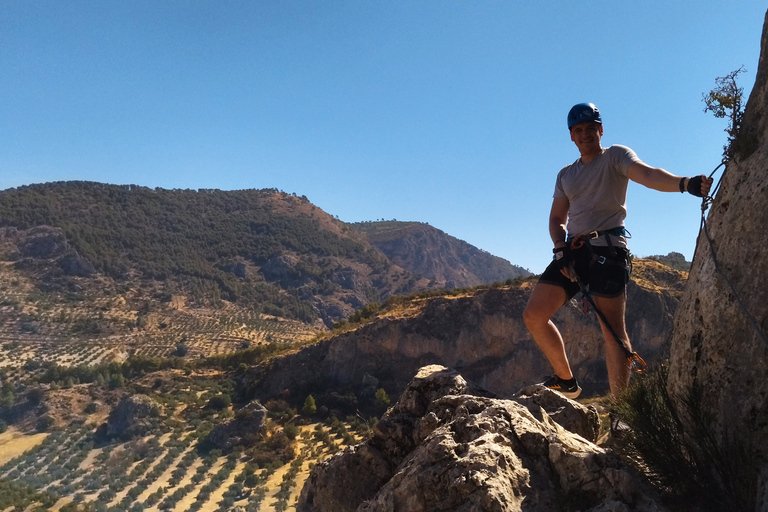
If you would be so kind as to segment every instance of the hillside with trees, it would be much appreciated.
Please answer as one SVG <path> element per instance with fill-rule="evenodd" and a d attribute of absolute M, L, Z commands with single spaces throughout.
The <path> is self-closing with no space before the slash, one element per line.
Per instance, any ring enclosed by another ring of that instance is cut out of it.
<path fill-rule="evenodd" d="M 272 315 L 312 322 L 321 317 L 327 324 L 344 317 L 357 308 L 393 294 L 423 289 L 429 282 L 399 268 L 355 230 L 311 204 L 306 197 L 299 197 L 272 189 L 228 191 L 210 190 L 166 190 L 127 185 L 119 186 L 88 182 L 62 182 L 21 187 L 0 192 L 0 227 L 6 227 L 4 241 L 17 243 L 6 256 L 19 268 L 34 274 L 42 289 L 67 289 L 72 276 L 91 277 L 98 275 L 120 282 L 153 281 L 165 295 L 184 295 L 189 301 L 204 306 L 216 306 L 225 301 Z M 55 268 L 47 267 L 57 257 Z"/>

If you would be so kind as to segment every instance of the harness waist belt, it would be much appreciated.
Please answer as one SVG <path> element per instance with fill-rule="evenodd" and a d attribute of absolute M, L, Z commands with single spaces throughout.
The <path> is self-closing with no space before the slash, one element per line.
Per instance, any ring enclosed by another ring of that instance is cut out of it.
<path fill-rule="evenodd" d="M 589 240 L 598 238 L 602 236 L 608 235 L 617 236 L 625 236 L 627 233 L 625 227 L 617 227 L 604 230 L 590 232 L 581 236 Z"/>

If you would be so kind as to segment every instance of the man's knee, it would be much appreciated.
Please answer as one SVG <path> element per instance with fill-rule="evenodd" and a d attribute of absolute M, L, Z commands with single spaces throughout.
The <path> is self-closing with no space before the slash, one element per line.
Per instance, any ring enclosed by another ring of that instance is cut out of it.
<path fill-rule="evenodd" d="M 533 307 L 529 303 L 526 307 L 523 313 L 523 320 L 526 326 L 530 329 L 531 326 L 535 325 L 535 324 L 540 316 L 536 312 Z"/>
<path fill-rule="evenodd" d="M 525 324 L 529 329 L 546 323 L 550 320 L 551 316 L 548 309 L 541 308 L 529 302 L 523 313 L 523 320 Z"/>
<path fill-rule="evenodd" d="M 523 319 L 526 326 L 530 329 L 547 323 L 559 308 L 566 301 L 566 291 L 557 286 L 539 283 L 534 289 L 523 313 Z"/>

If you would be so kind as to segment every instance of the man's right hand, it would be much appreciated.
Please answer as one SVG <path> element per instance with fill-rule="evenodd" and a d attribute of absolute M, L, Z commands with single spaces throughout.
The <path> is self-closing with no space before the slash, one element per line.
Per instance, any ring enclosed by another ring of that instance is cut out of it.
<path fill-rule="evenodd" d="M 576 280 L 574 269 L 574 263 L 575 263 L 572 252 L 569 246 L 565 246 L 561 247 L 556 247 L 553 251 L 554 254 L 553 259 L 562 274 L 570 280 L 575 282 Z"/>
<path fill-rule="evenodd" d="M 573 261 L 573 257 L 571 251 L 569 247 L 564 245 L 565 246 L 553 248 L 553 260 L 561 271 L 569 266 L 569 264 Z"/>

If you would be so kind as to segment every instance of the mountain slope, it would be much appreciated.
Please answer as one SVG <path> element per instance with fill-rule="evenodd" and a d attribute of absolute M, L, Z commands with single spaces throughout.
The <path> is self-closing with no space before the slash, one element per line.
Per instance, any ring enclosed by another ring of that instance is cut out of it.
<path fill-rule="evenodd" d="M 528 272 L 435 229 L 418 223 L 375 223 L 352 225 L 342 222 L 310 203 L 308 199 L 272 189 L 227 191 L 213 190 L 174 190 L 78 181 L 31 185 L 0 191 L 0 257 L 28 276 L 41 292 L 65 294 L 90 285 L 95 293 L 118 282 L 134 289 L 151 288 L 148 294 L 161 299 L 181 295 L 190 307 L 221 307 L 225 302 L 254 312 L 312 323 L 320 319 L 328 326 L 372 302 L 379 302 L 394 294 L 406 294 L 430 288 L 460 287 L 506 280 Z M 389 251 L 389 258 L 378 246 Z"/>
<path fill-rule="evenodd" d="M 501 258 L 494 256 L 425 223 L 411 222 L 382 221 L 356 223 L 351 226 L 366 234 L 371 243 L 379 249 L 398 266 L 429 279 L 432 285 L 439 288 L 460 288 L 492 283 L 518 277 L 526 277 L 532 275 L 528 271 Z"/>

